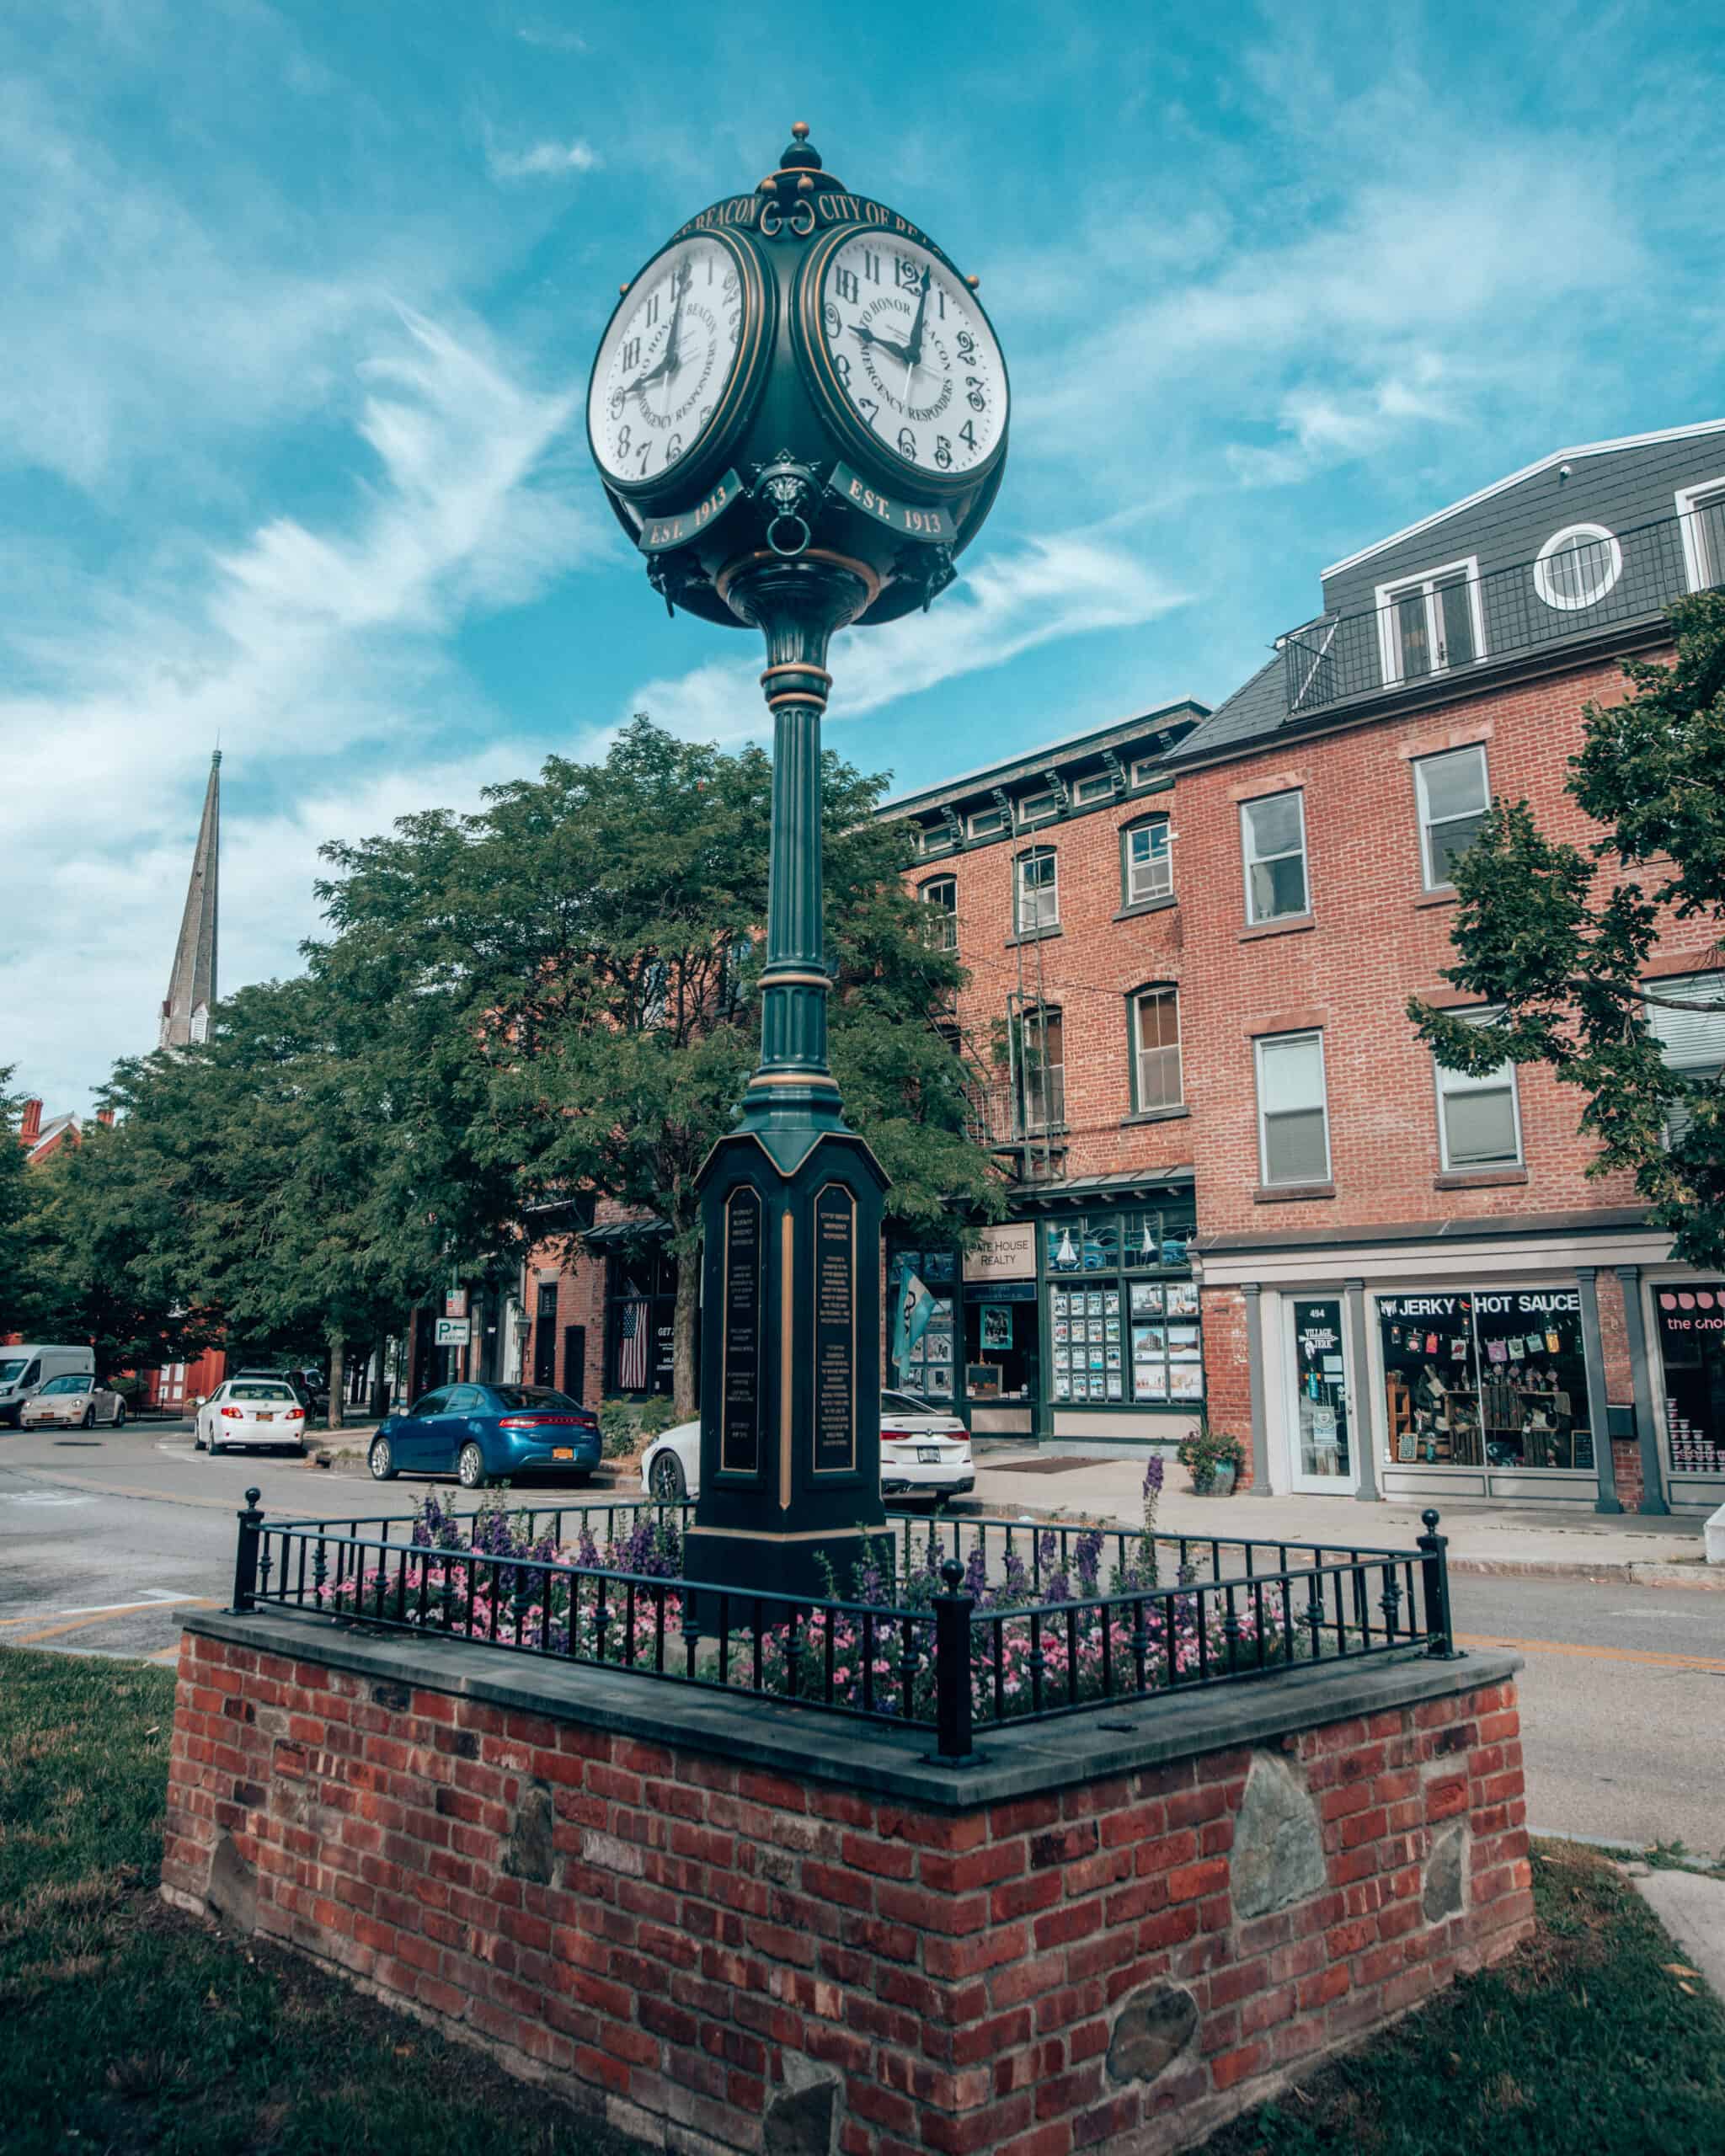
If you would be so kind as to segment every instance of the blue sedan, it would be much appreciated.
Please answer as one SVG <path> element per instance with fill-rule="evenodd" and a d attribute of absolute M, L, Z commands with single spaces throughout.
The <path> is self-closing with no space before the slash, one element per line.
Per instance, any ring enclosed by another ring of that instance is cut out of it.
<path fill-rule="evenodd" d="M 381 1482 L 401 1474 L 454 1475 L 464 1488 L 478 1490 L 490 1481 L 548 1475 L 585 1483 L 601 1460 L 602 1446 L 597 1415 L 558 1390 L 537 1385 L 465 1384 L 441 1388 L 421 1396 L 408 1412 L 387 1417 L 373 1436 L 368 1456 L 371 1472 Z"/>

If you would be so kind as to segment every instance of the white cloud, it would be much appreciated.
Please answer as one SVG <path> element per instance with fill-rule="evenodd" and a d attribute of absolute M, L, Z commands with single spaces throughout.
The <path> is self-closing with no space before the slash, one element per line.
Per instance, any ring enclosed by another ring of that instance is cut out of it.
<path fill-rule="evenodd" d="M 844 632 L 834 645 L 832 717 L 847 719 L 949 680 L 1001 665 L 1026 651 L 1058 638 L 1146 622 L 1181 603 L 1183 595 L 1124 550 L 1085 533 L 1073 531 L 982 558 L 924 615 L 919 612 L 883 627 Z M 761 661 L 752 650 L 747 660 L 708 659 L 683 675 L 649 680 L 631 698 L 631 709 L 647 709 L 659 723 L 687 738 L 725 742 L 758 737 L 770 728 L 757 684 Z"/>
<path fill-rule="evenodd" d="M 31 809 L 11 830 L 0 900 L 0 1006 L 13 1013 L 27 1082 L 58 1099 L 78 1091 L 111 1058 L 150 1047 L 183 899 L 209 748 L 224 744 L 223 983 L 292 966 L 295 943 L 314 927 L 311 883 L 319 840 L 373 830 L 407 808 L 475 798 L 480 783 L 531 767 L 520 744 L 467 747 L 501 729 L 449 650 L 451 634 L 468 616 L 531 598 L 585 556 L 590 528 L 555 467 L 574 392 L 529 388 L 481 334 L 401 311 L 390 337 L 364 361 L 358 430 L 377 467 L 349 510 L 319 526 L 276 517 L 228 554 L 175 560 L 174 574 L 90 613 L 13 632 L 38 687 L 0 700 L 9 791 Z"/>
<path fill-rule="evenodd" d="M 487 141 L 487 161 L 493 175 L 499 180 L 510 181 L 534 178 L 560 177 L 593 171 L 602 163 L 598 152 L 584 139 L 577 138 L 566 142 L 543 141 L 521 150 L 510 151 L 491 141 Z"/>

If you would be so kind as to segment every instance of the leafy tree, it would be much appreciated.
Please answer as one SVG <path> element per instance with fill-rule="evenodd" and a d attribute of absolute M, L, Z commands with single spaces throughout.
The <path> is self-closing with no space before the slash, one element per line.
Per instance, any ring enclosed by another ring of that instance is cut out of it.
<path fill-rule="evenodd" d="M 665 1221 L 679 1263 L 674 1384 L 680 1412 L 695 1411 L 699 1167 L 732 1122 L 758 1049 L 756 937 L 766 916 L 771 760 L 756 747 L 734 753 L 681 741 L 639 717 L 598 764 L 551 759 L 538 778 L 494 788 L 479 814 L 406 819 L 392 837 L 326 850 L 338 875 L 320 889 L 338 933 L 314 963 L 339 970 L 350 946 L 398 968 L 398 993 L 436 1005 L 456 1034 L 473 1043 L 489 1075 L 489 1110 L 471 1130 L 476 1154 L 515 1175 L 518 1211 L 591 1193 Z M 929 1021 L 949 1002 L 961 977 L 953 957 L 930 947 L 896 873 L 897 836 L 872 819 L 879 785 L 829 756 L 825 766 L 825 881 L 830 961 L 836 975 L 830 1045 L 850 1116 L 894 1179 L 894 1213 L 922 1225 L 945 1215 L 953 1199 L 990 1214 L 1000 1203 L 989 1162 L 965 1138 L 961 1068 Z"/>
<path fill-rule="evenodd" d="M 470 1043 L 454 1054 L 437 1037 L 435 1012 L 391 999 L 378 966 L 356 950 L 339 970 L 321 966 L 296 979 L 245 988 L 216 1008 L 207 1043 L 119 1066 L 108 1097 L 124 1113 L 117 1128 L 118 1159 L 105 1164 L 110 1202 L 127 1214 L 131 1272 L 201 1313 L 205 1331 L 258 1351 L 313 1353 L 329 1360 L 331 1424 L 340 1424 L 345 1359 L 351 1345 L 379 1340 L 505 1229 L 493 1219 L 473 1229 L 477 1210 L 499 1182 L 462 1153 L 462 1118 L 447 1079 L 474 1061 Z"/>
<path fill-rule="evenodd" d="M 158 1158 L 146 1156 L 127 1133 L 94 1121 L 85 1124 L 81 1144 L 63 1146 L 29 1173 L 27 1234 L 32 1273 L 27 1300 L 34 1330 L 45 1337 L 92 1343 L 99 1373 L 105 1377 L 188 1358 L 216 1337 L 208 1316 L 192 1307 L 160 1253 L 174 1246 L 180 1231 L 173 1182 Z"/>
<path fill-rule="evenodd" d="M 1600 828 L 1600 836 L 1583 846 L 1546 837 L 1525 801 L 1494 803 L 1476 844 L 1457 864 L 1456 963 L 1444 977 L 1503 1015 L 1489 1027 L 1476 1026 L 1414 998 L 1408 1013 L 1445 1066 L 1480 1074 L 1503 1062 L 1545 1065 L 1584 1097 L 1579 1126 L 1599 1141 L 1590 1174 L 1629 1170 L 1654 1224 L 1671 1235 L 1675 1255 L 1701 1267 L 1725 1264 L 1725 1084 L 1667 1068 L 1648 1019 L 1658 1009 L 1712 1008 L 1644 977 L 1662 929 L 1698 921 L 1716 931 L 1725 925 L 1725 591 L 1684 598 L 1670 609 L 1678 647 L 1673 662 L 1630 661 L 1623 668 L 1632 692 L 1619 705 L 1585 707 L 1582 750 L 1571 761 L 1567 791 Z"/>
<path fill-rule="evenodd" d="M 28 1230 L 29 1194 L 26 1187 L 27 1165 L 20 1139 L 23 1097 L 8 1092 L 14 1066 L 0 1066 L 0 1336 L 31 1328 L 31 1299 L 35 1284 Z"/>

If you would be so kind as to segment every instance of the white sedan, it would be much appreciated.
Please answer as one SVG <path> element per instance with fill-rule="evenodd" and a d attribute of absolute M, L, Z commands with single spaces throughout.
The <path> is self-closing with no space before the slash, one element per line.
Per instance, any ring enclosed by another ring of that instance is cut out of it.
<path fill-rule="evenodd" d="M 195 1428 L 195 1446 L 214 1455 L 231 1447 L 252 1449 L 291 1447 L 303 1453 L 306 1411 L 292 1388 L 283 1380 L 240 1378 L 225 1380 L 198 1410 Z"/>
<path fill-rule="evenodd" d="M 99 1422 L 110 1422 L 116 1428 L 123 1427 L 126 1418 L 126 1401 L 119 1393 L 97 1385 L 89 1373 L 67 1373 L 52 1379 L 24 1402 L 20 1420 L 22 1428 L 65 1427 L 91 1428 Z"/>
<path fill-rule="evenodd" d="M 883 1497 L 938 1497 L 970 1492 L 975 1481 L 969 1435 L 959 1417 L 917 1395 L 889 1390 L 881 1395 L 881 1486 Z M 643 1492 L 662 1503 L 699 1495 L 700 1425 L 697 1419 L 673 1428 L 649 1445 L 641 1460 Z"/>

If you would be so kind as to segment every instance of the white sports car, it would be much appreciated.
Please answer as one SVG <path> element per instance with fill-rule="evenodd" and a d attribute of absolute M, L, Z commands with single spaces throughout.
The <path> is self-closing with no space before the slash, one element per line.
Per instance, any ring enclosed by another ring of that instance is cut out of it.
<path fill-rule="evenodd" d="M 195 1428 L 195 1448 L 206 1449 L 212 1457 L 223 1449 L 291 1447 L 303 1453 L 307 1411 L 291 1386 L 284 1380 L 265 1378 L 238 1378 L 225 1380 L 198 1410 Z"/>
<path fill-rule="evenodd" d="M 881 1395 L 881 1486 L 883 1497 L 938 1497 L 967 1492 L 974 1488 L 975 1478 L 969 1434 L 959 1417 L 917 1395 L 888 1390 Z M 675 1502 L 699 1495 L 700 1424 L 697 1419 L 673 1428 L 652 1443 L 643 1454 L 641 1466 L 643 1493 L 660 1502 Z"/>
<path fill-rule="evenodd" d="M 98 1422 L 111 1423 L 116 1428 L 125 1426 L 127 1408 L 121 1395 L 97 1385 L 89 1373 L 67 1373 L 54 1378 L 24 1401 L 21 1412 L 21 1428 L 59 1427 L 93 1428 Z"/>

